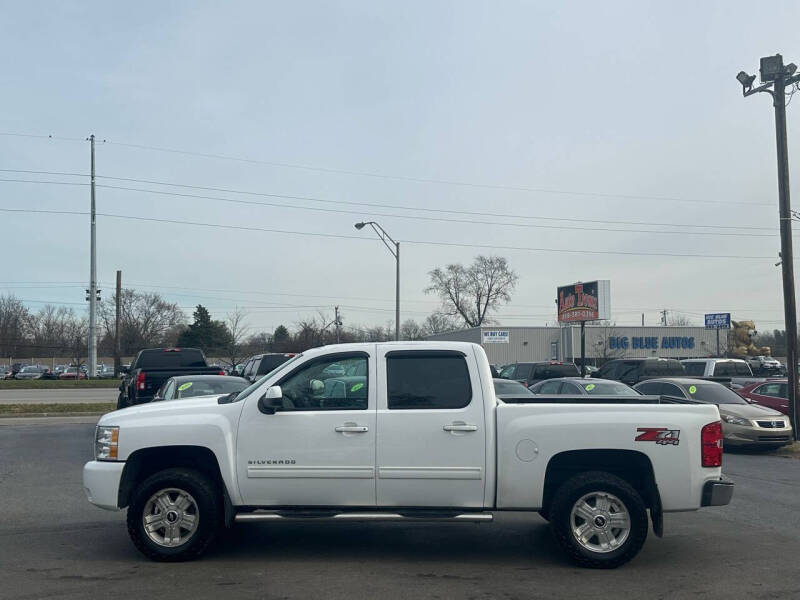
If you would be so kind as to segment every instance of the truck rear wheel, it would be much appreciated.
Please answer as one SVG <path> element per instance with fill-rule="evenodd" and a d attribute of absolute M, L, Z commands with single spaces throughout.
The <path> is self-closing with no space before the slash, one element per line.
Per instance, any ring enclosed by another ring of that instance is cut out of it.
<path fill-rule="evenodd" d="M 217 486 L 203 474 L 195 470 L 180 468 L 171 468 L 153 474 L 137 487 L 127 512 L 127 525 L 129 534 L 134 544 L 144 555 L 153 560 L 173 562 L 191 560 L 200 556 L 213 541 L 222 523 L 222 504 Z"/>
<path fill-rule="evenodd" d="M 624 480 L 610 473 L 597 471 L 578 474 L 564 482 L 554 495 L 549 512 L 552 530 L 557 543 L 572 560 L 582 566 L 593 568 L 615 568 L 627 562 L 637 555 L 647 538 L 648 526 L 646 507 L 639 493 Z"/>

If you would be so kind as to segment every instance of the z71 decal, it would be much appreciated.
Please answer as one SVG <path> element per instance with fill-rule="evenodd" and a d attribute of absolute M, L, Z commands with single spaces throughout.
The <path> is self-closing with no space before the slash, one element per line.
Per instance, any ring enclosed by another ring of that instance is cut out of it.
<path fill-rule="evenodd" d="M 638 435 L 636 436 L 635 441 L 644 442 L 654 442 L 660 445 L 679 445 L 680 430 L 673 430 L 665 428 L 646 428 L 637 428 Z"/>

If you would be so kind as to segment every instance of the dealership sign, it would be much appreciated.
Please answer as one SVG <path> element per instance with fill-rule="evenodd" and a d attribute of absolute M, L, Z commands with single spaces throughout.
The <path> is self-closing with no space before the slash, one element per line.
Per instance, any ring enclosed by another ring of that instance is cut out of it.
<path fill-rule="evenodd" d="M 557 288 L 558 322 L 575 322 L 601 320 L 610 319 L 610 280 L 600 280 L 573 284 Z"/>
<path fill-rule="evenodd" d="M 730 313 L 716 313 L 712 314 L 705 314 L 705 327 L 712 329 L 730 329 Z"/>
<path fill-rule="evenodd" d="M 483 343 L 509 343 L 509 330 L 484 330 L 482 333 L 482 339 Z"/>
<path fill-rule="evenodd" d="M 658 336 L 634 336 L 632 337 L 622 336 L 609 337 L 609 350 L 646 349 L 654 350 L 663 349 L 693 349 L 695 346 L 695 338 L 683 336 L 663 336 L 660 340 Z"/>

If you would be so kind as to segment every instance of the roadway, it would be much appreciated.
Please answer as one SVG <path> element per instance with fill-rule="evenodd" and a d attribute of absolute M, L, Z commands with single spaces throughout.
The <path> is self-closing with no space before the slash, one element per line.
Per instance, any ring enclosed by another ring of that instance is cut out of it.
<path fill-rule="evenodd" d="M 122 513 L 103 511 L 87 504 L 81 484 L 81 466 L 91 455 L 93 424 L 0 425 L 0 487 L 3 509 L 0 513 L 0 558 L 3 599 L 62 598 L 127 598 L 160 597 L 201 599 L 236 598 L 340 599 L 377 598 L 384 600 L 416 598 L 528 599 L 535 598 L 800 598 L 800 579 L 796 574 L 800 550 L 799 529 L 800 460 L 757 454 L 725 454 L 725 472 L 738 484 L 731 506 L 667 515 L 663 540 L 650 536 L 641 554 L 631 564 L 614 571 L 585 571 L 566 562 L 551 541 L 547 524 L 534 514 L 504 513 L 491 524 L 288 523 L 237 525 L 204 559 L 190 563 L 162 564 L 146 561 L 129 542 Z"/>

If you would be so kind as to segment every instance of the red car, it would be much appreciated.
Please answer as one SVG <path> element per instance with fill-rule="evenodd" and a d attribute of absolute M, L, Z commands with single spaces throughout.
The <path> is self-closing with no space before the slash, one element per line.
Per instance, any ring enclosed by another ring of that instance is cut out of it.
<path fill-rule="evenodd" d="M 788 404 L 787 379 L 771 379 L 763 382 L 750 384 L 741 388 L 736 391 L 747 400 L 779 411 L 784 414 L 788 414 Z"/>
<path fill-rule="evenodd" d="M 59 375 L 59 379 L 64 380 L 86 379 L 86 374 L 81 370 L 79 371 L 77 367 L 73 367 L 71 366 Z"/>

